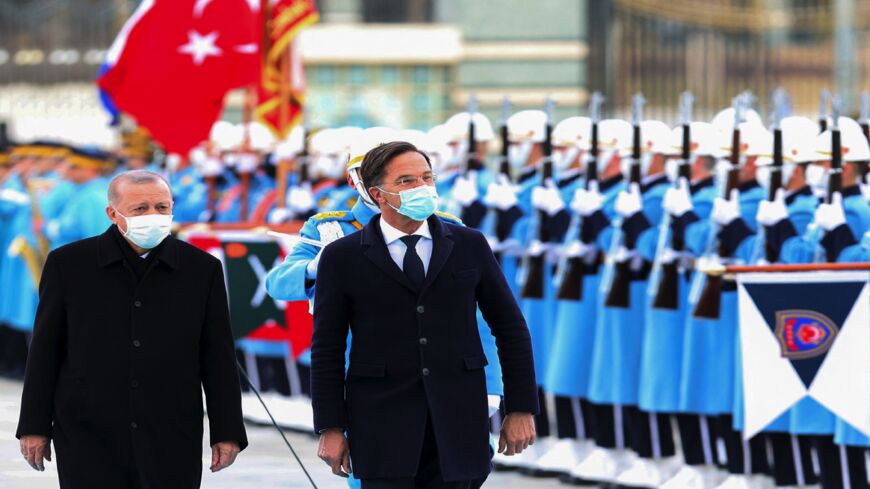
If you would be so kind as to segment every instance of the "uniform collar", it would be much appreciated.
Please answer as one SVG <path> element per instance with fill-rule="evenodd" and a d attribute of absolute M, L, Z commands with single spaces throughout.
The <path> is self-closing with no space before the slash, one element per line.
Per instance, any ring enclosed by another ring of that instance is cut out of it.
<path fill-rule="evenodd" d="M 785 198 L 785 202 L 787 206 L 791 204 L 800 196 L 805 195 L 810 196 L 814 194 L 810 186 L 805 186 L 801 187 L 801 188 L 791 192 Z"/>
<path fill-rule="evenodd" d="M 385 242 L 388 246 L 397 240 L 407 235 L 404 231 L 399 230 L 388 223 L 382 217 L 379 221 L 380 228 Z M 429 227 L 428 221 L 423 221 L 422 225 L 411 235 L 418 235 L 432 240 L 432 236 Z"/>
<path fill-rule="evenodd" d="M 846 187 L 842 189 L 841 194 L 843 198 L 859 195 L 862 195 L 861 189 L 857 184 L 852 186 Z"/>

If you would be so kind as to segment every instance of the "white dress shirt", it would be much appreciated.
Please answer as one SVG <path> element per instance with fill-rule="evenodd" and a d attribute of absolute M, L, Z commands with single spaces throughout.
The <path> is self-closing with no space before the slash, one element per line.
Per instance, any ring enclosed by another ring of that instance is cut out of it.
<path fill-rule="evenodd" d="M 405 243 L 399 239 L 408 234 L 397 229 L 389 224 L 381 217 L 379 221 L 380 227 L 388 250 L 392 258 L 401 271 L 403 269 L 403 261 L 407 248 Z M 429 227 L 427 221 L 423 221 L 422 225 L 412 234 L 422 236 L 416 243 L 415 249 L 423 264 L 424 272 L 427 273 L 432 253 L 433 243 Z"/>

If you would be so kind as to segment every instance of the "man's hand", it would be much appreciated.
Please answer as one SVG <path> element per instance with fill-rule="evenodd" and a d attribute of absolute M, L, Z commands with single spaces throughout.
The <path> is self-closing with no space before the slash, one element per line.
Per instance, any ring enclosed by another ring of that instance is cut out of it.
<path fill-rule="evenodd" d="M 520 453 L 534 443 L 536 438 L 533 415 L 529 413 L 510 413 L 506 417 L 501 430 L 498 452 L 510 456 Z"/>
<path fill-rule="evenodd" d="M 217 442 L 212 447 L 212 462 L 210 468 L 211 472 L 217 472 L 233 464 L 240 450 L 240 448 L 238 444 L 234 442 Z"/>
<path fill-rule="evenodd" d="M 31 467 L 39 471 L 44 471 L 44 460 L 51 461 L 51 453 L 50 442 L 48 437 L 37 435 L 26 435 L 21 437 L 20 442 L 20 449 L 26 460 Z"/>
<path fill-rule="evenodd" d="M 333 428 L 321 433 L 318 450 L 318 457 L 325 461 L 331 468 L 334 475 L 336 475 L 347 478 L 352 472 L 350 461 L 349 446 L 342 430 L 338 428 Z"/>

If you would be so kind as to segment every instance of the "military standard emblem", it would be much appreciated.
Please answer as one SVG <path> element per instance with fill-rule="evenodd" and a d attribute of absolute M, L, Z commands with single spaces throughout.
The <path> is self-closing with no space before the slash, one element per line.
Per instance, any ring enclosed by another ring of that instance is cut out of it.
<path fill-rule="evenodd" d="M 782 357 L 793 359 L 806 359 L 816 357 L 823 354 L 831 347 L 839 329 L 835 323 L 825 315 L 815 311 L 794 309 L 796 310 L 776 311 L 776 327 L 775 334 L 780 344 Z"/>

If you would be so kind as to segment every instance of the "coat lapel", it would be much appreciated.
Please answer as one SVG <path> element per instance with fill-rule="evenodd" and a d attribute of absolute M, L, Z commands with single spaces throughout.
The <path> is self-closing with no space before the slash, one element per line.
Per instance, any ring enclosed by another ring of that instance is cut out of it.
<path fill-rule="evenodd" d="M 389 253 L 380 230 L 379 220 L 381 216 L 377 215 L 371 219 L 361 232 L 361 241 L 364 255 L 389 276 L 403 285 L 415 293 L 417 293 L 417 291 L 405 274 L 396 264 Z"/>
<path fill-rule="evenodd" d="M 431 216 L 428 222 L 433 241 L 433 250 L 425 280 L 422 288 L 419 295 L 422 297 L 441 271 L 448 259 L 453 248 L 452 234 L 447 226 L 436 216 Z"/>

